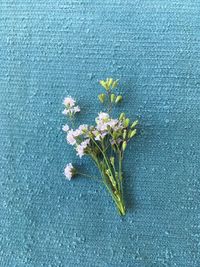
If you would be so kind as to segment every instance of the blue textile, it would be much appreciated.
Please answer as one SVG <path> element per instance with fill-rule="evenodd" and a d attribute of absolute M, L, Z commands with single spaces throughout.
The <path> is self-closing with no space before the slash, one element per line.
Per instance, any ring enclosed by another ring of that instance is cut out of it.
<path fill-rule="evenodd" d="M 63 267 L 68 266 L 127 267 L 200 267 L 200 246 L 200 139 L 200 55 L 199 48 L 200 34 L 199 19 L 200 5 L 199 0 L 142 0 L 53 0 L 0 0 L 0 138 L 0 267 Z M 120 79 L 119 91 L 124 94 L 124 103 L 120 106 L 132 119 L 140 118 L 140 134 L 127 150 L 126 161 L 124 166 L 126 201 L 128 213 L 123 219 L 119 217 L 113 204 L 105 189 L 93 181 L 80 177 L 70 183 L 64 179 L 63 170 L 68 161 L 79 164 L 83 171 L 94 172 L 93 167 L 87 159 L 79 160 L 67 144 L 61 127 L 66 121 L 62 114 L 62 99 L 69 94 L 77 99 L 82 109 L 78 122 L 92 122 L 100 108 L 96 95 L 102 91 L 97 81 L 111 76 Z"/>

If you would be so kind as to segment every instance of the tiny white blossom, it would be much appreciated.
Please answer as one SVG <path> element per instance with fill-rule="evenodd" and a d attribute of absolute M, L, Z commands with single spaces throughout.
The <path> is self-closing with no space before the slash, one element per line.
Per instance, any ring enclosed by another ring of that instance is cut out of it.
<path fill-rule="evenodd" d="M 76 148 L 77 154 L 81 159 L 84 154 L 84 149 L 85 149 L 82 145 L 78 145 Z"/>
<path fill-rule="evenodd" d="M 75 106 L 75 107 L 71 109 L 72 113 L 75 113 L 80 112 L 80 107 L 79 106 Z"/>
<path fill-rule="evenodd" d="M 69 114 L 69 110 L 65 109 L 62 111 L 63 116 L 64 115 L 68 115 Z"/>
<path fill-rule="evenodd" d="M 74 168 L 72 164 L 70 163 L 68 164 L 67 164 L 64 170 L 64 174 L 66 178 L 70 181 L 74 174 L 75 169 Z"/>
<path fill-rule="evenodd" d="M 67 135 L 67 139 L 66 137 L 68 143 L 71 145 L 72 145 L 76 144 L 76 140 L 74 136 L 74 131 L 73 130 L 69 130 Z"/>
<path fill-rule="evenodd" d="M 72 97 L 68 97 L 64 98 L 63 104 L 68 107 L 74 107 L 74 106 L 76 102 Z"/>
<path fill-rule="evenodd" d="M 85 153 L 84 154 L 85 150 L 90 142 L 89 138 L 88 140 L 87 138 L 86 140 L 81 143 L 81 144 L 76 147 L 77 154 L 81 159 L 82 157 Z"/>
<path fill-rule="evenodd" d="M 77 129 L 73 131 L 73 136 L 76 137 L 80 136 L 82 133 L 83 132 L 79 129 Z"/>
<path fill-rule="evenodd" d="M 80 125 L 78 129 L 83 133 L 88 130 L 88 125 L 86 124 L 82 124 L 84 125 Z"/>
<path fill-rule="evenodd" d="M 69 131 L 69 127 L 66 123 L 66 125 L 63 125 L 62 129 L 64 132 L 68 132 Z"/>
<path fill-rule="evenodd" d="M 109 119 L 109 114 L 104 112 L 100 112 L 97 118 L 99 120 L 105 120 Z"/>

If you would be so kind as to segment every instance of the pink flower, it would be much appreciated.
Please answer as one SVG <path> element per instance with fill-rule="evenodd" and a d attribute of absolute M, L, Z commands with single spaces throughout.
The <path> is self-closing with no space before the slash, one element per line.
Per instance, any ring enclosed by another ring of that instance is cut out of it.
<path fill-rule="evenodd" d="M 70 181 L 73 176 L 75 173 L 75 169 L 71 163 L 67 164 L 64 170 L 64 174 L 66 178 Z"/>
<path fill-rule="evenodd" d="M 75 103 L 76 103 L 74 99 L 71 97 L 67 97 L 65 98 L 64 99 L 63 104 L 68 107 L 74 107 Z"/>
<path fill-rule="evenodd" d="M 76 148 L 77 154 L 81 159 L 84 154 L 84 149 L 85 149 L 82 145 L 78 145 Z"/>
<path fill-rule="evenodd" d="M 69 127 L 66 123 L 66 125 L 63 125 L 62 129 L 64 132 L 68 132 L 69 131 Z"/>
<path fill-rule="evenodd" d="M 68 143 L 71 145 L 72 145 L 76 144 L 76 140 L 74 136 L 74 131 L 73 130 L 69 130 L 66 138 Z"/>
<path fill-rule="evenodd" d="M 84 154 L 86 147 L 87 149 L 88 144 L 89 146 L 90 141 L 91 140 L 87 139 L 86 140 L 81 143 L 81 144 L 76 147 L 77 154 L 81 159 L 82 157 L 85 153 Z"/>

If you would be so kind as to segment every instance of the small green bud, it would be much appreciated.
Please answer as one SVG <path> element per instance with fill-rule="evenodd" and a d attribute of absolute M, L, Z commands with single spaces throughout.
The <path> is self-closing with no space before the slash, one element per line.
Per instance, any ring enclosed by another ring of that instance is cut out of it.
<path fill-rule="evenodd" d="M 107 92 L 109 89 L 107 81 L 100 80 L 99 82 L 101 86 L 105 88 Z"/>
<path fill-rule="evenodd" d="M 112 173 L 110 169 L 108 169 L 106 170 L 106 174 L 107 174 L 109 178 L 111 183 L 112 183 L 113 187 L 116 188 L 116 182 L 113 177 Z"/>
<path fill-rule="evenodd" d="M 131 119 L 127 118 L 124 120 L 124 126 L 127 127 L 128 127 L 130 120 Z"/>
<path fill-rule="evenodd" d="M 122 145 L 123 152 L 124 150 L 125 152 L 125 150 L 127 146 L 127 142 L 125 140 Z"/>
<path fill-rule="evenodd" d="M 128 131 L 124 130 L 123 135 L 123 139 L 126 139 L 127 132 Z"/>
<path fill-rule="evenodd" d="M 113 81 L 113 79 L 111 78 L 107 78 L 107 85 L 110 90 L 110 86 L 112 85 Z"/>
<path fill-rule="evenodd" d="M 118 133 L 117 132 L 113 132 L 113 138 L 116 139 L 117 139 L 118 135 Z"/>
<path fill-rule="evenodd" d="M 114 165 L 114 157 L 110 157 L 110 161 L 112 165 L 113 167 Z"/>
<path fill-rule="evenodd" d="M 131 130 L 130 137 L 131 138 L 136 135 L 137 131 L 135 128 L 132 132 Z"/>
<path fill-rule="evenodd" d="M 119 119 L 119 120 L 123 120 L 125 117 L 125 113 L 121 113 Z"/>
<path fill-rule="evenodd" d="M 117 87 L 118 85 L 118 81 L 120 80 L 117 80 L 113 81 L 112 87 L 113 89 Z"/>
<path fill-rule="evenodd" d="M 111 94 L 110 99 L 112 104 L 115 100 L 115 94 Z"/>
<path fill-rule="evenodd" d="M 105 99 L 105 94 L 99 94 L 98 97 L 101 103 L 104 103 Z"/>
<path fill-rule="evenodd" d="M 133 122 L 131 126 L 131 130 L 132 129 L 138 124 L 138 120 L 137 120 Z"/>
<path fill-rule="evenodd" d="M 122 96 L 120 95 L 116 97 L 115 103 L 118 103 L 122 101 Z"/>

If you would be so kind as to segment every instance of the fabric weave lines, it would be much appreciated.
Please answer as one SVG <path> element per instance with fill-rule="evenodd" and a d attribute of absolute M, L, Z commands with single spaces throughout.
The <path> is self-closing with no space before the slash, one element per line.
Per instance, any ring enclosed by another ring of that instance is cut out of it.
<path fill-rule="evenodd" d="M 200 267 L 200 260 L 200 203 L 200 144 L 199 140 L 200 124 L 200 26 L 200 2 L 185 0 L 61 0 L 48 1 L 44 0 L 0 0 L 0 139 L 0 267 L 72 267 L 76 266 L 113 267 Z M 123 109 L 132 119 L 140 118 L 140 133 L 127 150 L 124 168 L 125 180 L 124 187 L 128 212 L 123 219 L 119 217 L 112 202 L 105 189 L 94 181 L 81 177 L 69 182 L 64 179 L 63 171 L 66 164 L 72 162 L 92 174 L 97 172 L 88 159 L 79 160 L 72 149 L 66 143 L 65 136 L 61 129 L 66 121 L 62 114 L 62 102 L 64 97 L 70 95 L 76 98 L 83 112 L 78 116 L 77 123 L 91 123 L 101 108 L 96 96 L 102 92 L 97 81 L 109 77 L 120 78 L 119 92 L 123 93 L 124 101 L 120 108 L 116 110 L 116 115 Z"/>

